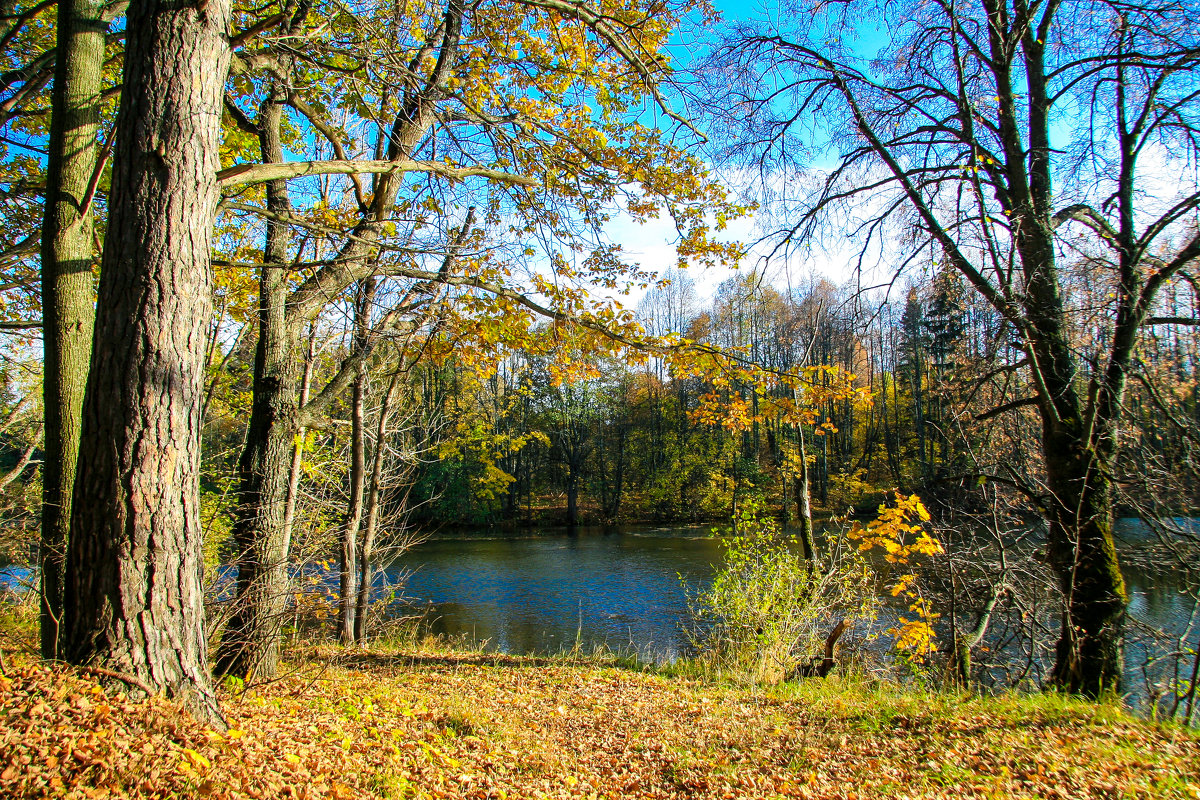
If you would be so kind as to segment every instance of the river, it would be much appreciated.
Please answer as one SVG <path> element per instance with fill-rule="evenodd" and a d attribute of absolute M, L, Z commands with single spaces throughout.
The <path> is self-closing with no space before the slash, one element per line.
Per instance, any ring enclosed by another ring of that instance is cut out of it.
<path fill-rule="evenodd" d="M 578 642 L 587 653 L 600 646 L 654 660 L 670 660 L 682 654 L 689 646 L 684 630 L 688 609 L 683 580 L 698 587 L 709 581 L 721 556 L 719 542 L 707 534 L 707 528 L 653 529 L 616 533 L 584 528 L 575 533 L 517 537 L 438 538 L 419 545 L 396 560 L 388 571 L 390 578 L 403 584 L 405 597 L 416 606 L 427 606 L 430 629 L 437 633 L 459 636 L 504 653 L 550 653 L 572 648 Z"/>
<path fill-rule="evenodd" d="M 600 647 L 654 661 L 669 661 L 688 651 L 688 605 L 684 582 L 696 589 L 703 587 L 722 558 L 719 542 L 708 534 L 709 526 L 688 528 L 640 528 L 617 532 L 583 528 L 574 533 L 545 533 L 535 536 L 477 535 L 430 539 L 401 556 L 388 570 L 389 579 L 403 585 L 403 597 L 416 608 L 426 609 L 428 627 L 435 633 L 460 636 L 487 649 L 508 653 L 556 653 L 578 645 L 586 653 Z M 1145 680 L 1142 673 L 1147 653 L 1166 644 L 1151 645 L 1143 631 L 1157 628 L 1172 637 L 1191 633 L 1194 606 L 1177 573 L 1131 567 L 1124 570 L 1130 594 L 1130 615 L 1138 623 L 1126 651 L 1128 685 L 1137 696 L 1145 697 Z M 1135 543 L 1141 538 L 1127 521 L 1123 541 Z"/>

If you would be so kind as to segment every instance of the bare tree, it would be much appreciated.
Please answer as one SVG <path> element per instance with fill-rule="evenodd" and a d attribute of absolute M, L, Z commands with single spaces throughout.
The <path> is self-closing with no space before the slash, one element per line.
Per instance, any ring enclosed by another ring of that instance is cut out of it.
<path fill-rule="evenodd" d="M 746 75 L 712 103 L 719 120 L 737 131 L 728 155 L 757 165 L 773 200 L 790 216 L 780 236 L 783 243 L 809 241 L 826 231 L 858 237 L 862 259 L 881 251 L 903 265 L 920 255 L 947 263 L 1011 326 L 1033 389 L 1021 402 L 1040 413 L 1043 479 L 1023 486 L 1049 523 L 1049 555 L 1066 601 L 1052 682 L 1089 696 L 1120 688 L 1120 646 L 1127 596 L 1113 539 L 1113 477 L 1123 405 L 1139 339 L 1150 325 L 1198 323 L 1193 317 L 1160 317 L 1158 304 L 1165 287 L 1189 278 L 1200 252 L 1196 221 L 1200 190 L 1191 167 L 1198 153 L 1200 94 L 1194 71 L 1200 52 L 1195 2 L 1166 0 L 1130 4 L 1097 0 L 939 0 L 879 6 L 885 41 L 876 58 L 865 58 L 846 4 L 827 4 L 760 29 L 736 28 L 711 64 L 725 75 Z M 1109 288 L 1103 315 L 1083 314 L 1070 296 L 1066 277 L 1074 267 L 1096 272 Z M 833 168 L 790 182 L 787 174 L 826 148 L 837 150 Z M 1082 328 L 1104 325 L 1090 350 L 1081 349 Z"/>

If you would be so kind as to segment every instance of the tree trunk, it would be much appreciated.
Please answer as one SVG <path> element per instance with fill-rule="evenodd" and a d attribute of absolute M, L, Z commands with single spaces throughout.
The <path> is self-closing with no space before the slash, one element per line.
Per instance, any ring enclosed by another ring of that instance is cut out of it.
<path fill-rule="evenodd" d="M 626 453 L 627 428 L 623 422 L 618 428 L 611 491 L 611 501 L 606 510 L 607 521 L 614 523 L 619 522 L 624 486 Z"/>
<path fill-rule="evenodd" d="M 42 657 L 56 659 L 59 653 L 58 633 L 63 609 L 63 582 L 84 395 L 94 326 L 93 259 L 93 217 L 88 196 L 96 168 L 101 82 L 107 24 L 103 19 L 103 3 L 98 0 L 61 0 L 58 6 L 57 53 L 54 82 L 41 253 L 44 360 L 43 399 L 45 421 L 40 559 L 41 589 L 40 624 Z"/>
<path fill-rule="evenodd" d="M 795 479 L 795 489 L 800 535 L 804 558 L 810 565 L 816 562 L 816 552 L 810 496 L 809 475 L 803 430 L 797 430 L 797 437 L 799 456 L 799 471 Z"/>
<path fill-rule="evenodd" d="M 383 497 L 382 485 L 383 469 L 387 449 L 386 445 L 387 427 L 400 385 L 400 374 L 394 374 L 379 411 L 376 427 L 371 471 L 366 492 L 365 511 L 365 522 L 359 562 L 359 573 L 357 606 L 354 623 L 354 639 L 358 642 L 364 641 L 367 631 L 367 617 L 374 574 L 374 552 Z"/>
<path fill-rule="evenodd" d="M 216 203 L 223 90 L 230 60 L 228 0 L 211 0 L 203 7 L 133 0 L 127 12 L 124 88 L 118 121 L 108 231 L 99 290 L 94 347 L 82 418 L 83 426 L 69 545 L 61 650 L 75 664 L 99 664 L 180 698 L 201 718 L 222 724 L 208 669 L 202 584 L 203 538 L 199 514 L 199 467 L 205 343 L 212 307 L 211 241 Z"/>
<path fill-rule="evenodd" d="M 1048 487 L 1047 510 L 1049 556 L 1064 595 L 1065 609 L 1051 682 L 1065 690 L 1094 698 L 1104 692 L 1120 692 L 1123 663 L 1121 649 L 1127 594 L 1113 539 L 1113 509 L 1111 479 L 1116 447 L 1116 424 L 1123 386 L 1120 379 L 1100 389 L 1091 424 L 1086 423 L 1085 405 L 1077 383 L 1078 363 L 1066 333 L 1066 315 L 1056 270 L 1054 244 L 1046 225 L 1027 220 L 1019 227 L 1017 240 L 1028 275 L 1027 308 L 1030 367 L 1040 389 L 1038 405 L 1043 424 L 1042 441 Z"/>
<path fill-rule="evenodd" d="M 288 570 L 290 543 L 284 520 L 287 498 L 289 467 L 292 460 L 294 444 L 290 425 L 274 423 L 294 413 L 292 391 L 267 378 L 255 393 L 245 445 L 239 461 L 238 512 L 233 531 L 238 571 L 234 609 L 222 636 L 216 659 L 216 673 L 237 676 L 245 680 L 275 677 L 278 663 L 278 636 L 286 611 L 289 581 Z"/>
<path fill-rule="evenodd" d="M 1051 682 L 1064 690 L 1090 697 L 1120 691 L 1123 668 L 1122 643 L 1127 591 L 1120 568 L 1113 535 L 1114 516 L 1110 480 L 1111 460 L 1101 460 L 1068 421 L 1046 421 L 1044 435 L 1047 476 L 1052 495 L 1049 512 L 1049 552 L 1064 595 L 1065 611 Z"/>
<path fill-rule="evenodd" d="M 361 530 L 364 513 L 364 491 L 366 482 L 365 405 L 368 383 L 365 363 L 360 362 L 353 383 L 351 406 L 351 441 L 350 492 L 346 523 L 343 531 L 339 607 L 339 640 L 344 646 L 355 642 L 355 620 L 358 573 L 358 536 Z M 370 314 L 376 291 L 376 281 L 373 276 L 360 281 L 357 288 L 354 324 L 353 351 L 359 352 L 366 348 L 371 329 Z"/>
<path fill-rule="evenodd" d="M 284 520 L 285 537 L 288 542 L 292 540 L 295 521 L 295 513 L 299 491 L 299 485 L 303 464 L 304 442 L 307 431 L 302 425 L 297 431 L 292 453 L 292 461 L 290 466 Z M 315 360 L 315 327 L 310 333 L 299 397 L 299 407 L 304 408 L 308 402 L 310 394 Z"/>
<path fill-rule="evenodd" d="M 286 225 L 273 220 L 267 222 L 263 264 L 259 284 L 259 329 L 255 360 L 252 409 L 244 446 L 238 462 L 239 482 L 237 513 L 233 533 L 237 554 L 238 576 L 234 610 L 223 635 L 217 656 L 216 672 L 248 679 L 253 676 L 269 679 L 276 674 L 278 662 L 278 633 L 286 610 L 290 532 L 285 523 L 291 466 L 297 422 L 298 332 L 286 315 L 289 292 L 287 267 L 289 233 Z M 260 150 L 265 164 L 283 160 L 280 133 L 284 105 L 278 88 L 264 103 L 260 115 Z M 285 216 L 290 207 L 285 180 L 266 184 L 267 208 L 277 216 Z"/>
<path fill-rule="evenodd" d="M 567 525 L 573 528 L 578 525 L 578 480 L 577 473 L 571 465 L 568 465 L 568 473 L 566 481 L 567 517 Z"/>
<path fill-rule="evenodd" d="M 269 355 L 256 370 L 251 424 L 243 456 L 242 487 L 235 533 L 239 542 L 239 577 L 236 603 L 244 621 L 232 620 L 226 631 L 231 647 L 223 645 L 217 669 L 233 674 L 252 673 L 266 679 L 277 671 L 278 624 L 273 622 L 280 610 L 270 604 L 272 599 L 286 602 L 286 563 L 290 547 L 291 513 L 296 498 L 300 459 L 294 437 L 303 430 L 304 416 L 327 406 L 334 396 L 323 390 L 311 403 L 297 400 L 295 376 L 301 359 L 299 347 L 304 328 L 314 320 L 326 303 L 362 275 L 361 265 L 369 258 L 373 242 L 380 234 L 402 181 L 395 175 L 381 175 L 376 178 L 370 210 L 358 223 L 332 265 L 289 292 L 282 266 L 287 263 L 286 243 L 277 253 L 269 243 L 260 285 L 260 346 Z M 433 104 L 420 93 L 405 107 L 382 156 L 394 161 L 410 157 L 434 121 Z M 449 53 L 457 49 L 464 7 L 455 1 L 448 9 L 443 51 Z M 264 163 L 284 160 L 276 143 L 263 143 Z M 268 211 L 278 211 L 272 204 L 272 182 L 267 184 Z M 293 32 L 298 31 L 303 13 L 291 20 Z M 262 125 L 275 136 L 278 125 Z M 274 197 L 287 198 L 281 190 Z"/>
<path fill-rule="evenodd" d="M 955 634 L 953 638 L 953 665 L 952 676 L 957 685 L 965 689 L 971 689 L 971 652 L 983 639 L 998 601 L 1005 587 L 993 587 L 973 629 L 961 635 Z M 953 593 L 953 582 L 950 589 Z"/>

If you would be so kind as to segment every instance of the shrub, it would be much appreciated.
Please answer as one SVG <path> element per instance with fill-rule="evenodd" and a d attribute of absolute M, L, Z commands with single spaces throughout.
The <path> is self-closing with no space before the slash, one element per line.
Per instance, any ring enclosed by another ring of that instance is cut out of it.
<path fill-rule="evenodd" d="M 723 539 L 724 564 L 707 590 L 691 598 L 689 604 L 696 623 L 696 644 L 715 668 L 727 670 L 753 681 L 775 683 L 791 674 L 797 667 L 823 655 L 825 639 L 838 621 L 845 620 L 848 625 L 874 621 L 880 601 L 874 591 L 875 577 L 869 561 L 839 531 L 828 534 L 823 551 L 812 563 L 803 558 L 797 539 L 783 531 L 775 520 L 761 515 L 757 504 L 746 502 L 739 511 L 731 534 Z"/>

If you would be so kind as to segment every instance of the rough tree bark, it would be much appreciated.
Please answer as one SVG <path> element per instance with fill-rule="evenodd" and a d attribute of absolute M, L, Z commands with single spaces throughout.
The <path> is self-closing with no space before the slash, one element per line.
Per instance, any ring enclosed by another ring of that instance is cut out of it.
<path fill-rule="evenodd" d="M 100 665 L 182 699 L 196 714 L 218 725 L 221 719 L 209 675 L 201 578 L 203 562 L 198 483 L 205 343 L 212 303 L 211 241 L 217 200 L 222 97 L 230 58 L 230 0 L 211 0 L 200 6 L 134 0 L 127 11 L 124 87 L 116 134 L 109 225 L 98 298 L 94 346 L 84 407 L 79 466 L 73 500 L 61 649 L 72 663 Z"/>
<path fill-rule="evenodd" d="M 92 192 L 97 160 L 101 83 L 107 25 L 101 0 L 60 0 L 58 8 L 56 59 L 47 165 L 47 185 L 42 232 L 41 260 L 44 358 L 43 401 L 45 420 L 40 558 L 41 590 L 40 623 L 42 656 L 51 660 L 59 657 L 58 632 L 62 617 L 64 568 L 71 517 L 71 504 L 79 447 L 81 416 L 94 325 Z"/>

